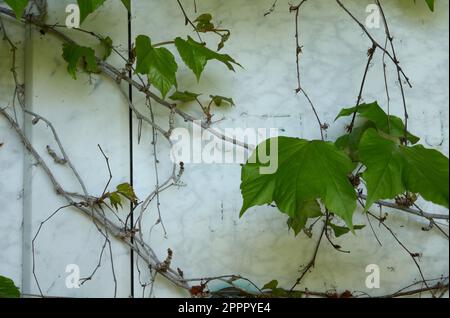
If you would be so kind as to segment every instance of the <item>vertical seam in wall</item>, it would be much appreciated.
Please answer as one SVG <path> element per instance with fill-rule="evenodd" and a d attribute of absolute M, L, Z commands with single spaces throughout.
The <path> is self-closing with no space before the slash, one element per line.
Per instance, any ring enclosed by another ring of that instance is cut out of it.
<path fill-rule="evenodd" d="M 133 144 L 133 113 L 130 107 L 129 112 L 129 146 L 130 152 L 130 183 L 132 187 L 134 183 L 133 172 L 133 152 L 134 151 Z M 128 18 L 128 59 L 131 60 L 132 51 L 132 34 L 131 13 L 131 9 L 132 3 L 130 0 L 130 11 L 128 11 L 127 20 Z M 134 299 L 134 252 L 131 248 L 130 253 L 130 285 L 131 291 L 130 296 Z M 134 220 L 133 211 L 134 207 L 132 202 L 130 202 L 130 229 L 133 229 L 134 224 Z M 133 87 L 130 83 L 128 88 L 129 92 L 129 99 L 132 104 L 133 100 Z M 133 75 L 130 69 L 129 74 L 130 79 Z M 133 245 L 133 238 L 131 238 L 131 242 Z"/>
<path fill-rule="evenodd" d="M 24 146 L 23 167 L 23 191 L 22 198 L 23 202 L 22 209 L 22 289 L 22 293 L 32 293 L 31 287 L 32 259 L 31 250 L 32 216 L 32 185 L 31 187 L 33 167 L 31 156 Z M 24 35 L 24 56 L 23 60 L 24 64 L 25 105 L 25 108 L 32 109 L 32 104 L 31 102 L 33 94 L 32 88 L 33 60 L 33 47 L 32 43 L 33 39 L 33 31 L 30 24 L 26 24 Z M 23 114 L 23 120 L 24 132 L 28 139 L 32 141 L 32 126 L 31 121 L 26 118 L 25 114 Z"/>

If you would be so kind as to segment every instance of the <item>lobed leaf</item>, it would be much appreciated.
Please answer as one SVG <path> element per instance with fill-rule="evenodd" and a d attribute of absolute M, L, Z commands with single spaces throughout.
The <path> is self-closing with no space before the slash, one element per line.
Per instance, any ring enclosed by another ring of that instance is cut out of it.
<path fill-rule="evenodd" d="M 130 201 L 136 203 L 137 201 L 137 197 L 132 186 L 128 183 L 122 183 L 116 187 L 117 191 L 117 193 L 128 199 Z"/>
<path fill-rule="evenodd" d="M 386 114 L 383 109 L 379 106 L 377 102 L 374 102 L 369 104 L 363 104 L 351 108 L 343 109 L 341 111 L 336 118 L 336 120 L 342 117 L 347 117 L 352 115 L 356 113 L 361 117 L 369 121 L 373 122 L 377 129 L 391 136 L 399 138 L 405 138 L 405 127 L 401 119 L 395 116 Z M 413 135 L 408 132 L 407 135 L 408 140 L 413 144 L 417 143 L 421 139 Z"/>
<path fill-rule="evenodd" d="M 136 39 L 136 54 L 137 60 L 136 69 L 136 73 L 147 75 L 150 83 L 154 85 L 161 93 L 164 98 L 173 86 L 177 87 L 176 73 L 178 69 L 178 66 L 172 53 L 167 48 L 156 48 L 152 46 L 150 38 L 144 35 L 139 35 Z"/>
<path fill-rule="evenodd" d="M 372 204 L 381 199 L 392 199 L 406 191 L 419 193 L 424 199 L 449 208 L 449 159 L 439 152 L 432 149 L 427 149 L 420 145 L 409 147 L 404 146 L 383 137 L 374 129 L 369 129 L 362 138 L 359 149 L 359 154 L 362 162 L 366 167 L 363 177 L 366 182 L 368 193 L 366 205 L 366 210 L 368 210 Z"/>
<path fill-rule="evenodd" d="M 348 175 L 353 171 L 354 165 L 345 153 L 337 148 L 333 143 L 321 141 L 314 141 L 285 137 L 269 139 L 259 146 L 247 163 L 242 167 L 242 175 L 241 192 L 244 200 L 241 212 L 241 217 L 250 207 L 275 202 L 280 210 L 295 219 L 302 213 L 304 204 L 316 199 L 320 199 L 327 209 L 341 217 L 351 229 L 353 229 L 352 220 L 353 214 L 356 208 L 356 194 L 352 185 L 348 179 Z M 260 167 L 267 167 L 270 163 L 262 164 L 258 154 L 261 146 L 270 149 L 271 142 L 278 142 L 278 170 L 272 174 L 261 174 Z"/>
<path fill-rule="evenodd" d="M 197 78 L 198 81 L 206 65 L 209 60 L 216 60 L 221 62 L 227 66 L 229 70 L 235 71 L 233 64 L 241 66 L 232 58 L 228 55 L 224 54 L 220 54 L 209 49 L 205 45 L 201 43 L 197 42 L 190 37 L 186 41 L 178 36 L 175 40 L 175 44 L 180 55 L 186 65 L 193 71 Z"/>
<path fill-rule="evenodd" d="M 91 48 L 77 45 L 72 43 L 63 43 L 63 59 L 69 63 L 67 69 L 70 75 L 76 80 L 77 66 L 82 63 L 83 68 L 86 72 L 91 73 L 97 72 L 97 64 L 95 55 L 95 51 Z"/>

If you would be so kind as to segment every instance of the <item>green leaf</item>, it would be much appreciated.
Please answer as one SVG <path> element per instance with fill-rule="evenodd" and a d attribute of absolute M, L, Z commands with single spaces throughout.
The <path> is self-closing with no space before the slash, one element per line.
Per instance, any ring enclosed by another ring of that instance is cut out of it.
<path fill-rule="evenodd" d="M 232 106 L 235 106 L 235 104 L 232 98 L 228 98 L 223 96 L 215 95 L 210 95 L 210 97 L 216 106 L 220 107 L 224 103 L 226 103 Z"/>
<path fill-rule="evenodd" d="M 429 8 L 432 12 L 434 12 L 435 4 L 435 0 L 425 0 Z"/>
<path fill-rule="evenodd" d="M 277 288 L 279 283 L 278 282 L 277 280 L 273 280 L 267 283 L 263 286 L 262 290 L 273 290 Z"/>
<path fill-rule="evenodd" d="M 348 178 L 349 174 L 353 171 L 354 165 L 345 153 L 337 148 L 333 143 L 321 141 L 314 141 L 285 137 L 271 138 L 261 144 L 242 168 L 242 175 L 241 192 L 244 200 L 241 212 L 241 217 L 250 207 L 275 202 L 280 210 L 293 218 L 297 217 L 305 202 L 320 199 L 327 209 L 339 216 L 352 228 L 352 217 L 356 207 L 356 193 Z M 271 149 L 273 142 L 278 143 L 278 159 L 274 153 L 270 155 L 272 162 L 262 163 L 259 153 L 264 153 L 265 149 Z M 279 167 L 274 174 L 264 174 L 260 168 L 270 166 L 277 158 Z"/>
<path fill-rule="evenodd" d="M 19 298 L 20 296 L 20 292 L 18 288 L 17 288 L 12 280 L 6 277 L 0 275 L 0 298 Z"/>
<path fill-rule="evenodd" d="M 89 15 L 99 8 L 106 0 L 77 0 L 78 5 L 80 9 L 80 21 L 82 24 L 87 17 Z"/>
<path fill-rule="evenodd" d="M 343 109 L 336 118 L 336 120 L 342 117 L 346 117 L 351 116 L 356 112 L 361 117 L 374 123 L 377 129 L 391 136 L 401 138 L 405 137 L 405 126 L 400 118 L 392 115 L 387 115 L 377 102 L 374 102 L 369 104 L 362 104 L 353 108 Z M 413 144 L 417 143 L 421 139 L 413 135 L 408 132 L 407 136 L 409 141 Z"/>
<path fill-rule="evenodd" d="M 366 204 L 367 211 L 373 203 L 380 199 L 390 199 L 406 191 L 406 187 L 402 179 L 402 175 L 404 163 L 398 144 L 394 142 L 381 137 L 374 129 L 369 129 L 362 138 L 360 145 L 360 155 L 361 161 L 368 169 L 364 172 L 363 177 L 367 184 L 368 196 Z"/>
<path fill-rule="evenodd" d="M 285 297 L 289 294 L 284 289 L 280 288 L 278 288 L 278 284 L 279 284 L 277 280 L 272 280 L 264 285 L 262 289 L 263 290 L 271 290 L 274 297 Z"/>
<path fill-rule="evenodd" d="M 206 13 L 201 15 L 194 20 L 194 22 L 197 22 L 196 29 L 200 32 L 204 32 L 213 31 L 215 28 L 214 24 L 210 21 L 212 21 L 212 15 L 208 13 Z"/>
<path fill-rule="evenodd" d="M 335 141 L 335 145 L 340 149 L 344 150 L 350 157 L 354 162 L 359 162 L 359 144 L 362 137 L 367 129 L 371 128 L 375 128 L 375 123 L 368 121 L 361 126 L 354 128 L 351 133 L 346 134 L 340 137 Z"/>
<path fill-rule="evenodd" d="M 112 39 L 108 36 L 106 37 L 101 39 L 100 41 L 104 49 L 103 61 L 104 60 L 105 60 L 111 55 L 113 47 L 113 43 Z"/>
<path fill-rule="evenodd" d="M 109 198 L 111 206 L 112 206 L 117 210 L 119 206 L 122 207 L 122 200 L 120 196 L 117 192 L 112 192 L 114 193 L 110 193 Z"/>
<path fill-rule="evenodd" d="M 272 290 L 272 294 L 273 296 L 278 298 L 287 297 L 291 297 L 291 295 L 287 293 L 289 292 L 281 288 L 276 288 Z M 295 296 L 292 296 L 292 298 L 295 298 Z"/>
<path fill-rule="evenodd" d="M 176 74 L 178 66 L 172 53 L 167 48 L 156 48 L 152 46 L 150 38 L 140 34 L 136 39 L 136 53 L 137 59 L 136 72 L 142 74 L 148 75 L 148 79 L 161 93 L 164 98 L 173 86 L 177 87 Z"/>
<path fill-rule="evenodd" d="M 406 185 L 406 189 L 411 192 L 420 194 L 424 199 L 449 208 L 449 159 L 437 150 L 424 148 L 421 144 L 413 147 L 407 147 L 401 146 L 400 148 L 406 161 L 403 178 Z"/>
<path fill-rule="evenodd" d="M 23 16 L 23 15 L 26 8 L 29 2 L 29 0 L 5 0 L 5 1 L 11 8 L 15 13 L 18 20 L 19 19 Z"/>
<path fill-rule="evenodd" d="M 133 202 L 135 202 L 137 201 L 137 197 L 135 194 L 133 187 L 128 183 L 124 183 L 117 186 L 117 193 L 118 193 L 123 196 L 129 200 Z"/>
<path fill-rule="evenodd" d="M 350 232 L 350 229 L 347 227 L 339 226 L 334 224 L 330 222 L 329 225 L 332 229 L 334 233 L 336 238 L 337 238 L 346 234 Z M 354 230 L 360 230 L 366 227 L 364 226 L 366 225 L 354 225 Z"/>
<path fill-rule="evenodd" d="M 288 227 L 293 230 L 296 236 L 304 229 L 306 225 L 309 218 L 315 218 L 319 217 L 323 215 L 321 208 L 319 204 L 315 199 L 310 201 L 305 201 L 302 205 L 298 211 L 297 215 L 288 219 Z"/>
<path fill-rule="evenodd" d="M 183 92 L 176 91 L 176 92 L 169 97 L 171 100 L 183 102 L 183 103 L 195 101 L 201 94 L 198 94 L 187 91 Z"/>
<path fill-rule="evenodd" d="M 94 50 L 88 47 L 79 46 L 75 44 L 69 43 L 65 43 L 63 46 L 63 57 L 68 63 L 67 69 L 70 75 L 76 80 L 77 66 L 80 64 L 82 64 L 84 70 L 89 73 L 93 73 L 97 72 L 97 64 Z"/>
<path fill-rule="evenodd" d="M 131 10 L 131 0 L 121 0 L 123 4 L 130 13 Z"/>
<path fill-rule="evenodd" d="M 447 157 L 435 150 L 427 149 L 420 145 L 412 147 L 407 147 L 399 144 L 391 140 L 384 138 L 374 129 L 368 129 L 361 140 L 359 153 L 362 162 L 366 167 L 363 177 L 366 182 L 368 192 L 366 206 L 367 211 L 372 204 L 381 199 L 392 199 L 406 191 L 418 193 L 425 199 L 448 208 L 449 204 L 449 162 Z"/>
<path fill-rule="evenodd" d="M 235 60 L 228 55 L 224 54 L 220 54 L 209 49 L 204 45 L 195 41 L 189 36 L 187 41 L 179 37 L 175 39 L 175 44 L 181 57 L 187 66 L 193 71 L 197 78 L 198 81 L 206 65 L 209 60 L 216 60 L 221 62 L 225 64 L 228 68 L 228 69 L 233 71 L 235 70 L 233 64 L 239 65 Z"/>

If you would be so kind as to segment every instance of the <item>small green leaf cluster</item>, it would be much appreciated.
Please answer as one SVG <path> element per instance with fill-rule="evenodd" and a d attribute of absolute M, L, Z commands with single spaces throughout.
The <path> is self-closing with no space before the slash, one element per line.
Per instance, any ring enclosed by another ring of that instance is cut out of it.
<path fill-rule="evenodd" d="M 116 210 L 120 207 L 118 206 L 123 207 L 123 202 L 122 198 L 124 198 L 129 201 L 136 205 L 138 203 L 138 199 L 136 195 L 132 186 L 128 183 L 122 183 L 116 187 L 116 191 L 112 192 L 108 192 L 104 194 L 100 200 L 99 199 L 100 203 L 104 202 L 104 200 L 109 199 L 109 201 L 112 207 L 114 207 Z"/>
<path fill-rule="evenodd" d="M 173 87 L 178 88 L 178 84 L 176 78 L 176 74 L 178 70 L 178 65 L 173 54 L 166 47 L 157 47 L 153 45 L 150 38 L 144 35 L 139 35 L 136 39 L 136 45 L 135 49 L 137 61 L 136 64 L 136 73 L 140 74 L 147 75 L 149 82 L 160 91 L 164 99 L 167 94 Z M 181 58 L 188 68 L 192 70 L 198 81 L 206 66 L 208 61 L 215 60 L 223 63 L 230 70 L 234 71 L 234 65 L 239 65 L 235 60 L 228 55 L 215 52 L 206 47 L 204 43 L 198 42 L 188 36 L 186 40 L 178 36 L 174 41 L 175 46 Z"/>
<path fill-rule="evenodd" d="M 217 51 L 219 51 L 223 48 L 225 44 L 229 39 L 231 35 L 231 34 L 230 30 L 224 29 L 220 29 L 216 27 L 212 20 L 213 18 L 211 14 L 207 13 L 203 14 L 202 14 L 196 18 L 194 22 L 196 22 L 197 23 L 195 27 L 197 32 L 206 33 L 210 32 L 220 36 L 221 39 L 218 45 Z"/>
<path fill-rule="evenodd" d="M 241 66 L 231 56 L 213 51 L 207 47 L 205 43 L 198 42 L 189 36 L 185 39 L 178 37 L 171 41 L 154 44 L 149 36 L 143 35 L 138 35 L 135 41 L 131 64 L 136 64 L 134 71 L 138 74 L 147 76 L 148 83 L 158 89 L 164 99 L 172 88 L 176 88 L 176 92 L 172 94 L 171 99 L 176 101 L 187 102 L 196 100 L 200 94 L 178 91 L 177 73 L 179 68 L 175 57 L 171 51 L 163 46 L 173 44 L 185 65 L 191 70 L 199 81 L 208 61 L 215 60 L 222 63 L 231 71 L 235 71 L 235 66 Z M 96 73 L 98 69 L 97 59 L 93 48 L 78 45 L 74 43 L 65 43 L 63 49 L 63 57 L 68 64 L 68 72 L 76 80 L 76 70 L 80 69 L 88 73 Z M 198 22 L 196 28 L 198 32 L 226 32 L 227 36 L 221 40 L 220 49 L 229 37 L 229 30 L 217 30 L 211 22 L 212 16 L 209 14 L 202 14 L 194 22 Z M 82 21 L 104 3 L 105 0 L 91 1 L 78 0 L 80 7 Z M 100 37 L 100 43 L 104 49 L 103 60 L 107 59 L 111 54 L 113 49 L 113 40 L 109 37 Z M 210 95 L 211 101 L 218 107 L 224 104 L 234 105 L 234 101 L 230 98 L 218 95 Z M 129 2 L 123 1 L 125 6 L 129 8 Z"/>

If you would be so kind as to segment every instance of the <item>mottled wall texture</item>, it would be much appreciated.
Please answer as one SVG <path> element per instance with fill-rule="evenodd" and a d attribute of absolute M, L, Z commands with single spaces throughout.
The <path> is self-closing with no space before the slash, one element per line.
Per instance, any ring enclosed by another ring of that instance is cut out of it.
<path fill-rule="evenodd" d="M 160 194 L 160 209 L 166 232 L 161 225 L 151 228 L 159 216 L 154 202 L 143 221 L 144 237 L 164 260 L 168 248 L 173 250 L 173 267 L 183 269 L 186 277 L 204 277 L 239 273 L 261 285 L 275 278 L 288 289 L 295 280 L 301 265 L 307 263 L 313 253 L 317 232 L 311 239 L 303 234 L 296 237 L 286 227 L 286 217 L 270 206 L 252 208 L 243 218 L 238 218 L 242 200 L 239 188 L 241 168 L 239 164 L 187 164 L 181 184 Z M 79 75 L 75 82 L 67 73 L 59 40 L 5 18 L 6 30 L 18 45 L 18 75 L 25 82 L 26 106 L 52 121 L 90 192 L 101 194 L 108 178 L 105 162 L 97 147 L 99 143 L 110 159 L 114 185 L 133 179 L 137 196 L 143 198 L 156 187 L 151 127 L 143 125 L 139 144 L 139 122 L 133 117 L 131 140 L 128 102 L 114 82 L 100 75 Z M 304 97 L 296 94 L 295 38 L 294 15 L 290 14 L 288 0 L 279 0 L 274 11 L 268 16 L 263 15 L 272 6 L 273 0 L 197 0 L 198 12 L 211 12 L 219 22 L 233 33 L 224 50 L 244 66 L 231 74 L 220 63 L 210 63 L 200 81 L 180 62 L 179 89 L 233 97 L 237 106 L 218 109 L 213 119 L 223 119 L 214 125 L 219 128 L 277 128 L 282 135 L 312 139 L 320 137 L 314 115 Z M 431 13 L 423 1 L 401 0 L 385 0 L 385 9 L 396 44 L 399 58 L 414 87 L 405 89 L 410 115 L 410 130 L 420 137 L 426 147 L 437 149 L 448 155 L 449 149 L 449 82 L 448 1 L 437 0 L 435 13 Z M 333 141 L 344 132 L 346 121 L 334 121 L 339 109 L 355 105 L 370 43 L 365 35 L 335 2 L 330 0 L 316 0 L 305 3 L 300 16 L 303 51 L 301 58 L 302 82 L 323 121 L 330 125 L 325 138 Z M 31 241 L 43 220 L 65 203 L 55 195 L 47 178 L 23 150 L 19 140 L 7 122 L 0 119 L 0 274 L 13 278 L 25 294 L 39 294 L 32 272 Z M 326 241 L 319 252 L 315 268 L 305 279 L 302 286 L 314 290 L 356 290 L 378 295 L 389 293 L 420 279 L 416 266 L 389 233 L 377 224 L 372 224 L 383 246 L 378 244 L 370 227 L 335 241 L 351 254 L 336 252 Z M 109 250 L 105 251 L 102 264 L 93 280 L 78 289 L 66 289 L 66 265 L 78 264 L 82 276 L 88 276 L 97 264 L 104 240 L 90 220 L 69 208 L 44 225 L 35 247 L 36 272 L 43 294 L 78 297 L 110 297 L 115 295 Z M 448 241 L 437 231 L 420 231 L 427 224 L 422 218 L 392 210 L 389 221 L 395 232 L 412 251 L 423 254 L 418 260 L 426 278 L 438 278 L 443 274 L 448 275 L 449 259 Z M 133 0 L 132 37 L 147 33 L 155 43 L 191 33 L 175 1 L 155 1 Z M 128 38 L 128 17 L 120 2 L 110 0 L 82 26 L 110 36 L 121 53 L 127 54 Z M 143 294 L 140 282 L 150 280 L 146 272 L 139 277 L 136 262 L 131 266 L 129 249 L 117 241 L 113 241 L 112 248 L 119 297 L 129 297 L 133 292 L 136 297 L 149 296 L 149 288 Z M 68 170 L 55 165 L 44 149 L 53 141 L 46 125 L 25 123 L 27 135 L 68 187 L 80 192 Z M 378 53 L 371 64 L 363 99 L 367 102 L 376 100 L 385 108 L 387 104 L 384 86 L 382 56 Z M 11 106 L 14 84 L 10 72 L 11 55 L 7 43 L 0 40 L 0 107 Z M 403 110 L 394 67 L 390 64 L 388 79 L 391 89 L 391 112 L 402 117 Z M 152 295 L 157 297 L 189 296 L 186 292 L 177 289 L 158 276 Z M 159 177 L 163 181 L 171 172 L 167 144 L 161 139 L 158 143 Z M 48 21 L 64 23 L 66 5 L 74 1 L 49 0 Z M 380 290 L 368 290 L 365 284 L 368 264 L 377 264 L 381 272 Z M 363 22 L 367 16 L 366 8 L 372 1 L 346 0 L 346 5 Z M 133 99 L 139 109 L 146 110 L 145 98 L 134 90 Z M 421 201 L 421 206 L 429 212 L 448 213 L 440 207 Z M 155 106 L 155 119 L 166 122 L 168 112 Z M 70 35 L 84 43 L 95 43 L 91 38 L 72 31 Z M 384 44 L 384 29 L 370 29 L 379 41 Z M 355 215 L 355 223 L 367 223 L 366 218 L 359 210 Z M 184 109 L 195 116 L 201 116 L 193 104 Z M 110 63 L 119 67 L 123 64 L 119 58 L 112 57 Z M 191 2 L 185 1 L 189 14 L 195 15 Z M 190 127 L 180 120 L 176 125 Z M 118 217 L 125 218 L 126 210 Z"/>

